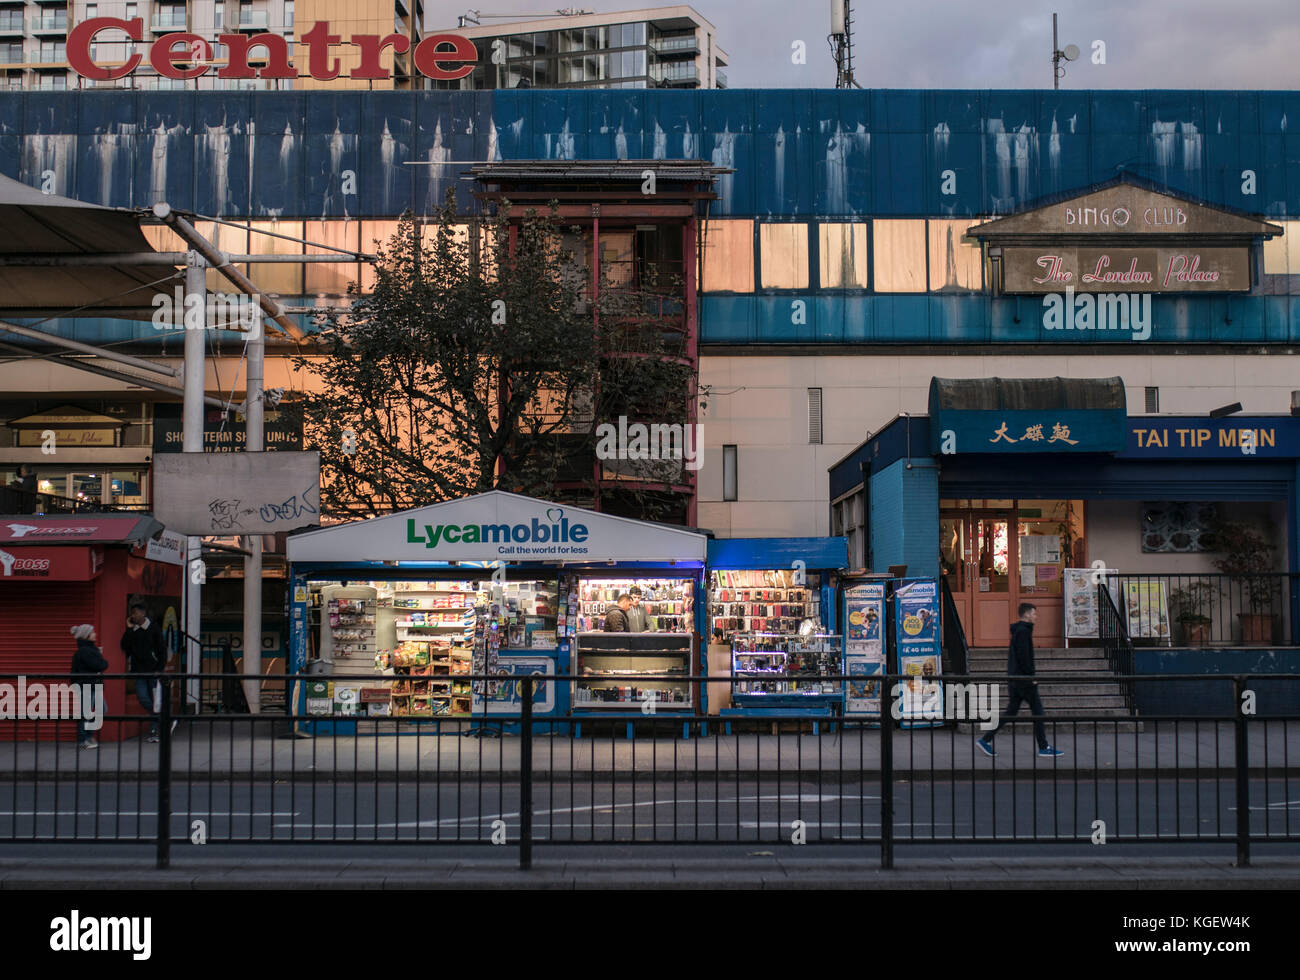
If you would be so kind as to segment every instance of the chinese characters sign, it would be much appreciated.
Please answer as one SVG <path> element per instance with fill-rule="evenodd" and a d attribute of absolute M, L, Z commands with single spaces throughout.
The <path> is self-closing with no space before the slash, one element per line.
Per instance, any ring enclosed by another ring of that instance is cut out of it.
<path fill-rule="evenodd" d="M 935 453 L 1089 453 L 1122 451 L 1129 439 L 1124 411 L 1075 409 L 982 409 L 978 410 L 944 410 L 931 419 L 930 433 Z"/>

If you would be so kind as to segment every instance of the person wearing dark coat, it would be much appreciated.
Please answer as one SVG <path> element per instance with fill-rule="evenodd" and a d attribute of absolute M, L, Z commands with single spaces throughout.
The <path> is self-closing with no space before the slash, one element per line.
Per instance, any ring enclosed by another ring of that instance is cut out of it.
<path fill-rule="evenodd" d="M 70 629 L 77 644 L 71 663 L 71 682 L 81 688 L 81 716 L 78 720 L 77 731 L 79 748 L 96 749 L 98 744 L 86 728 L 86 716 L 92 703 L 92 697 L 97 698 L 99 704 L 103 705 L 102 682 L 99 676 L 108 669 L 109 665 L 98 645 L 95 628 L 89 624 L 83 624 Z M 98 688 L 98 692 L 91 689 Z"/>
<path fill-rule="evenodd" d="M 1037 615 L 1036 607 L 1030 603 L 1021 603 L 1018 609 L 1019 620 L 1010 626 L 1010 643 L 1008 653 L 1008 674 L 1017 679 L 1010 682 L 1010 696 L 1008 708 L 995 728 L 975 742 L 982 752 L 991 757 L 995 755 L 992 740 L 997 731 L 1011 718 L 1016 716 L 1022 703 L 1027 704 L 1034 718 L 1034 731 L 1038 747 L 1038 755 L 1044 757 L 1059 757 L 1065 753 L 1048 743 L 1043 716 L 1044 712 L 1036 681 L 1032 637 Z"/>
<path fill-rule="evenodd" d="M 158 682 L 157 677 L 165 668 L 167 660 L 166 641 L 160 628 L 148 618 L 146 607 L 138 602 L 131 607 L 126 629 L 121 640 L 121 648 L 127 658 L 128 671 L 136 675 L 134 686 L 139 703 L 150 716 L 151 729 L 148 741 L 155 742 L 159 739 L 158 716 L 154 709 L 154 687 Z"/>
<path fill-rule="evenodd" d="M 606 613 L 603 628 L 605 632 L 630 632 L 627 612 L 632 603 L 631 596 L 625 593 L 618 597 L 616 604 L 610 607 Z"/>

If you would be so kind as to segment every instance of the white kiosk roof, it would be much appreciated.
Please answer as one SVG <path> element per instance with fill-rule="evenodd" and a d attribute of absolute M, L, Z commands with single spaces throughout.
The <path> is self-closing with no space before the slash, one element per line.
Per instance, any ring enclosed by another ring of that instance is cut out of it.
<path fill-rule="evenodd" d="M 644 561 L 705 561 L 708 537 L 698 532 L 614 516 L 501 491 L 490 492 L 385 516 L 320 529 L 287 537 L 287 557 L 290 562 L 412 561 L 563 561 L 567 562 Z"/>

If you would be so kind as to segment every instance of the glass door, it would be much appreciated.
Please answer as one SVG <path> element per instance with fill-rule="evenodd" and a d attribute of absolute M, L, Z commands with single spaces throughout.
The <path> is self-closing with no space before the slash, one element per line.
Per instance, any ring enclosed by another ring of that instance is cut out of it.
<path fill-rule="evenodd" d="M 940 518 L 940 572 L 947 580 L 968 644 L 972 636 L 971 610 L 972 594 L 972 571 L 974 555 L 970 534 L 970 518 L 968 513 L 943 512 Z"/>
<path fill-rule="evenodd" d="M 1009 641 L 1009 627 L 1012 622 L 1017 589 L 1016 569 L 1017 565 L 1016 538 L 1011 534 L 1012 518 L 1010 513 L 971 512 L 971 535 L 975 552 L 972 620 L 973 626 L 967 641 L 974 647 L 1005 646 Z"/>

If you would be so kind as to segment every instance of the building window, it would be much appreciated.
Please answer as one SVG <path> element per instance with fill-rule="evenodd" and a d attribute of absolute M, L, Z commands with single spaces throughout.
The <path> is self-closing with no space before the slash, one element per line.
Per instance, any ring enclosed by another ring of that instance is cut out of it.
<path fill-rule="evenodd" d="M 1145 412 L 1148 414 L 1159 414 L 1159 387 L 1145 387 Z"/>
<path fill-rule="evenodd" d="M 760 247 L 762 286 L 766 288 L 791 289 L 806 289 L 808 285 L 808 226 L 801 223 L 765 223 L 760 226 Z"/>
<path fill-rule="evenodd" d="M 823 223 L 818 226 L 820 283 L 822 288 L 852 288 L 865 289 L 868 283 L 867 227 L 863 223 Z"/>
<path fill-rule="evenodd" d="M 819 388 L 807 388 L 808 405 L 809 444 L 820 445 L 823 441 L 823 414 L 822 407 L 823 389 Z"/>
<path fill-rule="evenodd" d="M 970 219 L 928 221 L 930 290 L 934 292 L 947 291 L 975 292 L 982 288 L 982 251 L 978 243 L 963 239 L 967 229 L 978 223 Z"/>
<path fill-rule="evenodd" d="M 1212 533 L 1219 517 L 1216 503 L 1196 502 L 1147 502 L 1142 504 L 1141 517 L 1141 552 L 1146 553 L 1200 553 L 1218 550 Z"/>
<path fill-rule="evenodd" d="M 1271 222 L 1280 225 L 1284 228 L 1284 234 L 1263 242 L 1264 274 L 1269 275 L 1300 275 L 1300 247 L 1293 251 L 1288 247 L 1293 235 L 1300 235 L 1300 221 L 1275 221 Z"/>
<path fill-rule="evenodd" d="M 738 501 L 738 492 L 737 445 L 723 445 L 723 501 Z"/>
<path fill-rule="evenodd" d="M 86 19 L 89 20 L 98 17 L 97 4 L 88 4 L 86 7 Z"/>
<path fill-rule="evenodd" d="M 750 293 L 754 288 L 754 264 L 753 221 L 745 219 L 716 219 L 703 222 L 702 290 L 712 292 L 727 292 Z"/>
<path fill-rule="evenodd" d="M 917 293 L 926 291 L 927 278 L 926 265 L 927 258 L 926 225 L 925 220 L 907 220 L 883 219 L 872 221 L 875 291 L 882 293 Z"/>
<path fill-rule="evenodd" d="M 294 25 L 294 17 L 295 13 L 294 6 L 294 0 L 286 0 L 284 7 L 285 26 L 291 29 Z"/>
<path fill-rule="evenodd" d="M 126 10 L 125 19 L 129 21 L 137 16 L 137 4 L 133 2 L 125 4 Z"/>

